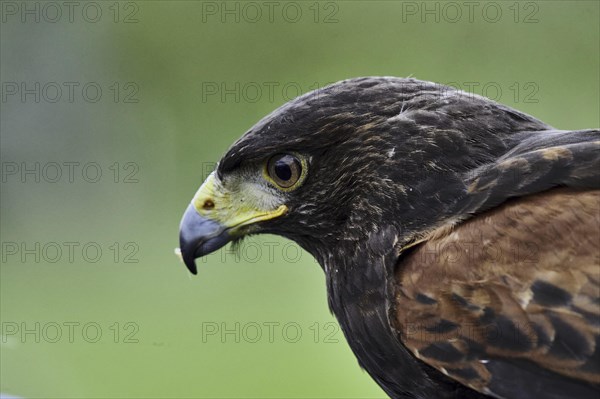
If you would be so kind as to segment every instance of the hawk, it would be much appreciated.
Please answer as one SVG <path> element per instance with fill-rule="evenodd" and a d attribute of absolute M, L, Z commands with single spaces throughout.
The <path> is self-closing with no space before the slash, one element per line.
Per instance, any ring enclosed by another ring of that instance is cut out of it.
<path fill-rule="evenodd" d="M 600 130 L 559 131 L 535 118 L 485 98 L 431 82 L 389 77 L 367 77 L 345 80 L 298 97 L 263 118 L 231 146 L 193 198 L 182 219 L 180 229 L 180 253 L 189 270 L 196 275 L 195 259 L 251 234 L 268 233 L 292 239 L 317 259 L 325 274 L 329 305 L 359 363 L 391 398 L 518 398 L 523 399 L 600 398 Z"/>

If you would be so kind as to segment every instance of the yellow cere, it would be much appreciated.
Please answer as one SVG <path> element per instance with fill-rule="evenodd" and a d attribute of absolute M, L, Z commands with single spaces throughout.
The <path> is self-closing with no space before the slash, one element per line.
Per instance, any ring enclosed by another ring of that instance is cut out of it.
<path fill-rule="evenodd" d="M 220 185 L 213 172 L 208 177 L 198 190 L 193 199 L 192 203 L 197 212 L 202 216 L 218 222 L 227 228 L 242 227 L 250 224 L 275 218 L 284 215 L 288 210 L 287 206 L 283 204 L 274 209 L 258 209 L 247 202 L 237 201 L 233 201 L 229 192 Z"/>

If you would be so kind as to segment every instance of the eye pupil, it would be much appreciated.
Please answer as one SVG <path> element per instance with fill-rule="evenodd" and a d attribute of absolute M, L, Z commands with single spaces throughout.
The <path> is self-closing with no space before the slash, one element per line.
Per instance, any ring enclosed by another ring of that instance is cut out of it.
<path fill-rule="evenodd" d="M 300 180 L 302 173 L 302 164 L 296 156 L 291 154 L 278 154 L 270 158 L 267 164 L 267 172 L 271 182 L 280 188 L 287 189 L 291 188 Z"/>
<path fill-rule="evenodd" d="M 292 170 L 289 164 L 286 163 L 282 160 L 278 160 L 275 164 L 275 173 L 280 180 L 284 181 L 288 181 L 291 179 L 292 175 Z"/>

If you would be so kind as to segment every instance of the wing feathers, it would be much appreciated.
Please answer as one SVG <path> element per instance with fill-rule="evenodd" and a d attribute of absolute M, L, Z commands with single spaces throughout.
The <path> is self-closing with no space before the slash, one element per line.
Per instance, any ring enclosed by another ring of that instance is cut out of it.
<path fill-rule="evenodd" d="M 467 188 L 467 197 L 456 204 L 455 214 L 472 214 L 484 211 L 500 204 L 508 198 L 523 196 L 544 191 L 557 186 L 564 186 L 576 188 L 600 188 L 600 130 L 584 130 L 571 132 L 558 131 L 529 133 L 531 136 L 495 162 L 481 167 L 465 176 Z"/>
<path fill-rule="evenodd" d="M 511 379 L 535 375 L 542 377 L 552 374 L 553 386 L 564 382 L 563 387 L 582 384 L 595 392 L 600 384 L 600 371 L 598 365 L 600 333 L 600 190 L 580 191 L 562 188 L 514 200 L 470 220 L 443 234 L 435 234 L 403 256 L 396 275 L 399 288 L 397 298 L 397 320 L 403 343 L 422 361 L 479 392 L 504 396 L 497 384 L 512 384 Z M 547 397 L 547 388 L 522 381 L 522 397 Z M 511 375 L 511 368 L 523 369 L 522 377 Z"/>

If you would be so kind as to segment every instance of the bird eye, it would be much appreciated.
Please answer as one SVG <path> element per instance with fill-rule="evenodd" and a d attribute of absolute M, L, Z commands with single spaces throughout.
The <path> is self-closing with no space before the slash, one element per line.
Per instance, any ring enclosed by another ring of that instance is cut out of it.
<path fill-rule="evenodd" d="M 269 159 L 267 166 L 267 173 L 269 178 L 278 186 L 284 189 L 288 189 L 294 186 L 300 179 L 302 175 L 302 163 L 296 156 L 289 154 L 277 154 Z"/>

